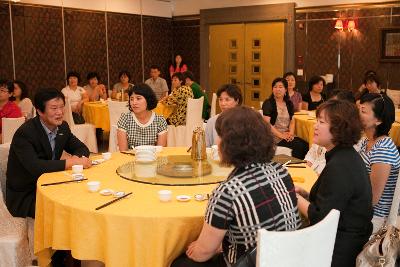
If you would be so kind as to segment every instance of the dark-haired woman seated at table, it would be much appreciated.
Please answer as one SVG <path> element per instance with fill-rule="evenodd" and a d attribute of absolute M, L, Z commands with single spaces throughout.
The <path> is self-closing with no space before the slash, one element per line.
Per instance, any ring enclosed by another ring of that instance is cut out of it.
<path fill-rule="evenodd" d="M 279 146 L 283 146 L 292 149 L 292 156 L 300 159 L 304 158 L 308 150 L 308 143 L 294 135 L 295 127 L 295 123 L 293 118 L 294 110 L 293 104 L 290 99 L 287 93 L 288 84 L 285 78 L 276 78 L 272 83 L 272 94 L 263 104 L 262 108 L 265 121 L 271 125 L 271 129 L 274 136 L 275 143 Z"/>
<path fill-rule="evenodd" d="M 395 108 L 393 102 L 388 96 L 377 93 L 366 94 L 360 98 L 360 115 L 365 135 L 361 142 L 361 148 L 359 152 L 366 166 L 371 181 L 373 198 L 374 215 L 372 220 L 374 228 L 374 232 L 378 230 L 382 225 L 386 216 L 388 216 L 392 202 L 400 167 L 400 155 L 393 141 L 388 135 L 393 123 L 395 119 Z"/>
<path fill-rule="evenodd" d="M 334 248 L 331 267 L 354 267 L 357 255 L 361 252 L 363 245 L 367 242 L 372 230 L 371 220 L 372 216 L 372 197 L 371 186 L 366 168 L 363 161 L 353 146 L 361 137 L 361 125 L 359 113 L 355 105 L 347 101 L 329 100 L 321 105 L 317 110 L 317 120 L 315 127 L 313 142 L 326 148 L 326 165 L 309 193 L 296 186 L 298 194 L 298 205 L 300 212 L 308 218 L 311 225 L 318 223 L 333 209 L 340 211 L 340 216 Z"/>
<path fill-rule="evenodd" d="M 213 192 L 208 202 L 203 228 L 197 240 L 191 243 L 184 254 L 173 262 L 172 267 L 209 266 L 229 266 L 233 264 L 242 256 L 257 244 L 257 230 L 262 229 L 273 231 L 292 231 L 298 229 L 301 225 L 293 183 L 288 171 L 279 163 L 271 162 L 275 148 L 270 128 L 258 113 L 250 108 L 241 106 L 227 110 L 220 114 L 216 122 L 216 131 L 220 137 L 218 144 L 221 162 L 235 167 L 226 180 L 219 185 Z"/>
<path fill-rule="evenodd" d="M 92 72 L 88 73 L 87 78 L 88 83 L 84 88 L 86 91 L 89 97 L 89 101 L 98 101 L 101 99 L 106 100 L 107 98 L 107 92 L 106 87 L 102 84 L 100 83 L 100 79 L 99 75 L 95 72 Z"/>
<path fill-rule="evenodd" d="M 305 110 L 316 110 L 319 105 L 323 103 L 326 99 L 325 95 L 322 92 L 325 85 L 325 81 L 322 77 L 318 76 L 313 76 L 309 81 L 308 86 L 309 92 L 304 95 L 303 94 L 302 101 L 303 101 L 302 108 Z"/>
<path fill-rule="evenodd" d="M 155 145 L 166 146 L 167 142 L 167 124 L 165 120 L 162 116 L 156 114 L 152 111 L 157 105 L 157 99 L 152 89 L 146 84 L 136 84 L 128 93 L 128 104 L 129 112 L 122 114 L 117 124 L 118 128 L 117 135 L 119 151 L 124 151 L 136 146 L 145 145 Z"/>
<path fill-rule="evenodd" d="M 33 118 L 35 115 L 35 110 L 33 106 L 33 104 L 31 100 L 28 96 L 28 91 L 26 85 L 22 81 L 16 80 L 13 83 L 14 87 L 13 94 L 13 100 L 19 107 L 24 117 L 27 119 Z"/>

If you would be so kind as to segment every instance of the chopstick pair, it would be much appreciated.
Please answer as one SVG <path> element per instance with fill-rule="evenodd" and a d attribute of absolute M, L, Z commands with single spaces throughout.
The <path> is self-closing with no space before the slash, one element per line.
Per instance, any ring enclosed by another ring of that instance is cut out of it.
<path fill-rule="evenodd" d="M 290 165 L 286 165 L 287 168 L 307 168 L 304 166 L 298 166 Z"/>
<path fill-rule="evenodd" d="M 43 184 L 40 186 L 47 186 L 56 185 L 63 184 L 67 183 L 78 182 L 86 180 L 87 180 L 89 179 L 85 178 L 84 179 L 72 180 L 63 181 L 50 183 Z"/>
<path fill-rule="evenodd" d="M 96 208 L 95 209 L 95 210 L 99 210 L 112 204 L 132 194 L 132 192 L 131 192 L 129 193 L 128 193 L 111 201 L 108 202 Z"/>
<path fill-rule="evenodd" d="M 307 163 L 307 161 L 303 160 L 302 161 L 298 161 L 292 162 L 287 163 L 286 165 L 291 165 L 298 164 Z"/>

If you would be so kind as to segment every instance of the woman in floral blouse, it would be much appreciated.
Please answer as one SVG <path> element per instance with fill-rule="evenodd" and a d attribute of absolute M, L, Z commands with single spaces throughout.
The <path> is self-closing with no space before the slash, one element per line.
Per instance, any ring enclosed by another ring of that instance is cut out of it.
<path fill-rule="evenodd" d="M 188 99 L 190 98 L 194 98 L 194 96 L 191 88 L 185 85 L 184 86 L 185 81 L 182 73 L 177 72 L 172 75 L 172 91 L 170 95 L 166 99 L 161 102 L 168 106 L 176 106 L 172 114 L 167 120 L 168 124 L 177 126 L 182 125 L 186 125 L 186 118 Z"/>

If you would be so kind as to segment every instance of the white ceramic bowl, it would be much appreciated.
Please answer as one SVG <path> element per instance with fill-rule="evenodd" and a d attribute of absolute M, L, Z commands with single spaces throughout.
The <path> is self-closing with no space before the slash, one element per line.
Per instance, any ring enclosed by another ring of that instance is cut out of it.
<path fill-rule="evenodd" d="M 172 198 L 172 191 L 168 190 L 162 190 L 158 191 L 158 194 L 160 201 L 165 202 L 167 202 L 171 200 Z"/>
<path fill-rule="evenodd" d="M 135 152 L 142 151 L 152 151 L 154 154 L 156 151 L 156 146 L 150 145 L 143 145 L 141 146 L 136 146 L 134 149 L 137 151 Z"/>
<path fill-rule="evenodd" d="M 100 181 L 89 181 L 91 182 L 87 182 L 87 186 L 89 191 L 92 192 L 97 192 L 100 188 Z"/>
<path fill-rule="evenodd" d="M 111 152 L 105 152 L 101 154 L 103 155 L 102 156 L 104 160 L 107 160 L 111 159 L 111 154 L 112 156 Z"/>
<path fill-rule="evenodd" d="M 81 174 L 83 171 L 83 165 L 73 165 L 72 168 L 72 172 L 75 174 Z"/>

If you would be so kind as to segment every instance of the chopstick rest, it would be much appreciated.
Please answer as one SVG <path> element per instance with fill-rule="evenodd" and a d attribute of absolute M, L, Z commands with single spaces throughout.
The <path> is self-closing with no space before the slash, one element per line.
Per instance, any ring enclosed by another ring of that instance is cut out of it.
<path fill-rule="evenodd" d="M 131 192 L 129 193 L 128 193 L 111 201 L 108 202 L 96 208 L 95 209 L 95 210 L 99 210 L 112 204 L 132 194 L 132 192 Z"/>

